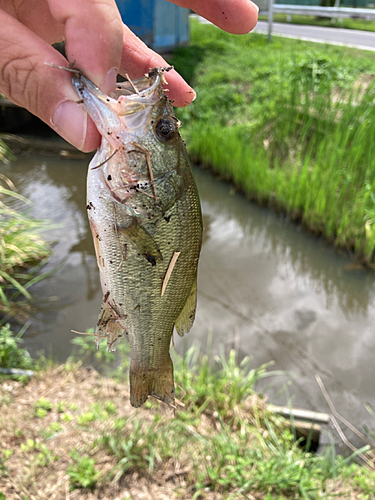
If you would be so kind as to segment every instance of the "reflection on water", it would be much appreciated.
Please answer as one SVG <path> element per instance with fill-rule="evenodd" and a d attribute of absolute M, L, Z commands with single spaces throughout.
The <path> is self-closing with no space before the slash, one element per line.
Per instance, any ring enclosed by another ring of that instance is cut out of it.
<path fill-rule="evenodd" d="M 285 392 L 277 394 L 287 379 L 293 379 L 289 390 L 293 404 L 319 411 L 327 411 L 327 406 L 314 378 L 316 373 L 320 374 L 338 411 L 359 426 L 365 423 L 374 429 L 375 425 L 364 408 L 366 401 L 375 406 L 374 382 L 375 378 L 375 337 L 373 333 L 375 321 L 375 273 L 345 270 L 350 261 L 349 256 L 339 256 L 321 240 L 308 235 L 282 217 L 248 202 L 229 186 L 214 180 L 207 172 L 196 170 L 196 177 L 201 197 L 205 226 L 204 241 L 199 271 L 197 317 L 193 329 L 185 339 L 176 339 L 176 347 L 180 352 L 195 341 L 205 345 L 208 332 L 212 332 L 215 351 L 221 343 L 229 347 L 236 345 L 240 356 L 252 356 L 254 367 L 274 359 L 276 368 L 291 372 L 266 390 L 276 402 L 285 403 Z M 48 238 L 57 241 L 49 267 L 61 265 L 54 277 L 34 286 L 38 310 L 26 337 L 26 346 L 34 353 L 41 349 L 63 361 L 71 351 L 72 329 L 81 331 L 95 325 L 101 301 L 101 294 L 85 206 L 85 180 L 88 161 L 27 157 L 1 169 L 15 183 L 23 194 L 35 203 L 33 211 L 37 217 L 51 219 L 63 227 L 52 230 Z"/>

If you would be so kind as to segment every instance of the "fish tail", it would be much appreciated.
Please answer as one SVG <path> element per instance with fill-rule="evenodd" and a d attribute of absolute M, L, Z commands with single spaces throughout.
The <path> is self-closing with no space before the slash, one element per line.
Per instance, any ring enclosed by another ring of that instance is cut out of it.
<path fill-rule="evenodd" d="M 154 396 L 164 402 L 173 405 L 175 395 L 173 373 L 173 365 L 169 354 L 162 366 L 153 369 L 141 367 L 132 358 L 129 375 L 130 379 L 130 400 L 133 407 L 140 407 L 147 399 L 149 395 Z"/>

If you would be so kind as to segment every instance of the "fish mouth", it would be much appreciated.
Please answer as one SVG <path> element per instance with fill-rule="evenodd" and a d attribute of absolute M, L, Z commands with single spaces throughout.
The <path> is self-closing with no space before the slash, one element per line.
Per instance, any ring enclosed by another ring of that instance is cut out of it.
<path fill-rule="evenodd" d="M 161 83 L 165 83 L 163 72 L 172 68 L 155 68 L 147 75 L 133 81 L 128 78 L 125 82 L 117 84 L 115 93 L 110 96 L 103 92 L 92 82 L 79 71 L 73 73 L 72 82 L 85 108 L 95 124 L 103 138 L 110 143 L 113 148 L 117 148 L 124 143 L 124 134 L 141 133 L 149 128 L 151 112 L 154 106 L 163 98 L 164 94 Z"/>
<path fill-rule="evenodd" d="M 154 133 L 154 117 L 164 110 L 168 101 L 161 84 L 166 83 L 162 73 L 170 68 L 155 68 L 146 75 L 133 81 L 128 78 L 125 82 L 117 84 L 116 93 L 109 95 L 105 94 L 92 82 L 78 70 L 73 72 L 72 82 L 86 110 L 94 122 L 102 137 L 102 141 L 97 153 L 95 163 L 90 170 L 97 170 L 103 185 L 113 200 L 120 204 L 128 206 L 129 214 L 133 217 L 141 216 L 145 210 L 148 214 L 150 206 L 158 202 L 157 192 L 155 186 L 159 179 L 154 179 L 150 160 L 151 154 L 146 145 L 142 145 L 143 138 Z M 133 210 L 128 203 L 139 193 L 143 193 L 144 199 L 140 209 L 138 204 Z"/>

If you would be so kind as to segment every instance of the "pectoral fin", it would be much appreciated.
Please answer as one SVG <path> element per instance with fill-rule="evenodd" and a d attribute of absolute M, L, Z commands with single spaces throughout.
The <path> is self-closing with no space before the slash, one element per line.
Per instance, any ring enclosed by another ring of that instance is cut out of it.
<path fill-rule="evenodd" d="M 115 351 L 118 344 L 123 335 L 126 328 L 125 323 L 126 317 L 120 316 L 113 305 L 104 297 L 101 308 L 95 333 L 97 335 L 96 342 L 97 346 L 99 346 L 100 341 L 105 335 L 107 338 L 107 351 Z"/>
<path fill-rule="evenodd" d="M 126 228 L 118 228 L 118 231 L 125 237 L 135 244 L 140 254 L 142 254 L 151 265 L 155 266 L 157 262 L 163 259 L 162 255 L 159 248 L 157 244 L 150 234 L 141 226 L 135 221 L 131 225 Z"/>
<path fill-rule="evenodd" d="M 197 300 L 197 280 L 196 278 L 185 304 L 180 314 L 175 323 L 175 327 L 179 336 L 184 336 L 184 334 L 189 332 L 193 324 L 195 317 L 196 308 Z"/>

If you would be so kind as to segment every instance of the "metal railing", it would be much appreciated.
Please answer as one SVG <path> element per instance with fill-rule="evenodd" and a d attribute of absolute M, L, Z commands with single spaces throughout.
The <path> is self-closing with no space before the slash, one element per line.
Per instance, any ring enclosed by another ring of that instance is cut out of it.
<path fill-rule="evenodd" d="M 281 13 L 289 15 L 300 15 L 326 17 L 336 19 L 348 18 L 357 19 L 375 20 L 375 9 L 353 8 L 345 8 L 336 6 L 332 7 L 311 6 L 299 5 L 274 4 L 273 0 L 269 0 L 269 7 L 268 11 L 260 12 L 261 15 L 268 15 L 268 39 L 271 40 L 272 33 L 273 15 L 276 13 Z"/>

